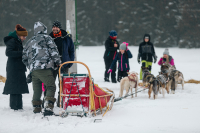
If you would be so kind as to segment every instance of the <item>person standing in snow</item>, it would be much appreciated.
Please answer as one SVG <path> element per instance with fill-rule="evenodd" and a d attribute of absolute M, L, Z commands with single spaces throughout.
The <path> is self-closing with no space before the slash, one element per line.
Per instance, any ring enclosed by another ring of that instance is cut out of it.
<path fill-rule="evenodd" d="M 42 84 L 43 82 L 46 87 L 46 92 L 45 101 L 44 105 L 45 105 L 43 114 L 46 115 L 53 115 L 53 110 L 56 99 L 54 98 L 56 89 L 55 81 L 52 69 L 58 69 L 54 67 L 54 63 L 55 63 L 57 67 L 61 64 L 59 53 L 57 49 L 57 47 L 53 41 L 53 40 L 49 35 L 45 35 L 47 34 L 47 28 L 43 23 L 39 22 L 35 22 L 34 27 L 34 35 L 32 38 L 28 40 L 23 51 L 23 55 L 22 60 L 25 65 L 29 68 L 32 77 L 33 91 L 34 91 L 32 100 L 33 108 L 33 112 L 36 113 L 40 113 L 42 109 L 41 106 L 42 102 L 41 100 L 42 88 Z"/>
<path fill-rule="evenodd" d="M 139 46 L 139 51 L 137 59 L 139 64 L 140 64 L 141 60 L 140 62 L 140 57 L 142 60 L 142 67 L 148 67 L 150 72 L 151 72 L 153 59 L 154 57 L 154 62 L 155 64 L 157 60 L 157 56 L 156 56 L 153 43 L 150 42 L 150 36 L 149 34 L 145 34 L 143 40 L 142 44 L 141 42 Z M 142 80 L 142 69 L 141 67 L 140 74 L 140 80 Z"/>
<path fill-rule="evenodd" d="M 120 52 L 116 54 L 115 58 L 112 63 L 107 73 L 111 73 L 110 72 L 112 73 L 113 68 L 116 68 L 116 63 L 118 60 L 118 82 L 120 82 L 120 80 L 124 77 L 128 76 L 128 75 L 127 71 L 128 73 L 130 69 L 129 64 L 129 58 L 132 58 L 132 55 L 128 48 L 128 43 L 124 42 L 120 45 Z"/>
<path fill-rule="evenodd" d="M 10 108 L 14 110 L 19 110 L 23 109 L 22 94 L 29 93 L 28 86 L 26 82 L 26 76 L 25 74 L 26 70 L 26 66 L 23 64 L 22 59 L 22 55 L 23 47 L 22 43 L 26 38 L 27 35 L 28 37 L 28 33 L 25 28 L 24 28 L 19 24 L 17 24 L 14 32 L 10 32 L 8 36 L 4 38 L 4 42 L 6 46 L 6 56 L 8 57 L 6 69 L 7 75 L 7 79 L 4 88 L 3 94 L 7 94 L 6 95 L 10 94 Z"/>
<path fill-rule="evenodd" d="M 62 27 L 61 28 L 61 23 L 57 20 L 53 22 L 52 27 L 52 31 L 49 35 L 53 38 L 56 45 L 58 49 L 60 58 L 62 62 L 63 63 L 69 61 L 74 61 L 75 56 L 74 53 L 75 52 L 74 48 L 74 44 L 70 36 L 65 30 L 61 29 Z M 62 69 L 61 68 L 62 73 L 68 73 L 68 69 L 74 64 L 70 63 L 72 64 L 65 64 Z M 55 70 L 53 70 L 53 75 L 56 81 L 56 78 L 59 72 L 59 69 Z M 59 107 L 60 97 L 60 93 L 58 92 L 57 106 Z M 60 88 L 60 85 L 59 86 Z"/>
<path fill-rule="evenodd" d="M 106 41 L 105 44 L 106 52 L 105 50 L 104 57 L 105 67 L 106 69 L 104 75 L 104 81 L 106 82 L 110 82 L 109 79 L 109 75 L 111 74 L 107 73 L 113 61 L 114 60 L 117 53 L 117 51 L 119 48 L 119 42 L 115 39 L 117 39 L 117 32 L 115 30 L 111 30 L 109 33 L 109 36 Z M 111 78 L 112 82 L 113 83 L 117 83 L 116 78 L 116 65 L 115 63 L 115 67 L 112 68 Z"/>
<path fill-rule="evenodd" d="M 169 53 L 168 49 L 164 49 L 166 50 L 163 52 L 163 57 L 161 57 L 158 63 L 158 65 L 163 65 L 161 64 L 167 63 L 171 65 L 171 66 L 175 66 L 174 63 L 174 58 L 173 60 L 172 56 L 169 55 Z"/>

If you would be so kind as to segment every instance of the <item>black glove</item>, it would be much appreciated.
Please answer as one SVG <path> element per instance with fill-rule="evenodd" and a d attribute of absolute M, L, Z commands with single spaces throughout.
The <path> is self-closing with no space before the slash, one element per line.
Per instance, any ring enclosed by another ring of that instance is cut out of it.
<path fill-rule="evenodd" d="M 157 61 L 157 59 L 154 59 L 154 63 L 158 62 Z"/>
<path fill-rule="evenodd" d="M 140 58 L 141 54 L 139 52 L 137 59 L 139 64 L 140 64 Z"/>
<path fill-rule="evenodd" d="M 138 63 L 140 64 L 140 59 L 138 59 Z"/>
<path fill-rule="evenodd" d="M 157 56 L 156 55 L 152 56 L 154 57 L 154 63 L 158 62 L 157 61 Z"/>
<path fill-rule="evenodd" d="M 61 69 L 61 73 L 66 74 L 68 73 L 68 68 L 69 70 L 68 66 L 64 67 L 64 65 Z"/>
<path fill-rule="evenodd" d="M 32 77 L 31 73 L 29 74 L 28 75 L 26 79 L 26 81 L 28 84 L 32 82 Z"/>

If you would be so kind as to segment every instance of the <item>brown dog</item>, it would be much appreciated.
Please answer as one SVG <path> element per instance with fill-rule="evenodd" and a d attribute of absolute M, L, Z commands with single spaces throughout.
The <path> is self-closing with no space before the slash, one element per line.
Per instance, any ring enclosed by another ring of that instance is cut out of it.
<path fill-rule="evenodd" d="M 159 91 L 161 94 L 161 88 L 162 90 L 163 97 L 165 97 L 165 89 L 169 95 L 169 84 L 167 75 L 161 74 L 156 77 L 156 79 L 157 79 L 159 83 L 159 88 L 160 86 Z"/>
<path fill-rule="evenodd" d="M 128 95 L 129 89 L 131 89 L 131 95 L 132 93 L 132 88 L 135 88 L 135 92 L 137 91 L 138 85 L 138 73 L 134 72 L 129 72 L 131 73 L 127 72 L 128 73 L 128 77 L 125 77 L 121 79 L 120 84 L 120 92 L 119 97 L 122 97 L 123 95 L 123 90 L 125 89 L 126 90 L 126 94 L 124 95 Z M 135 95 L 137 98 L 137 93 L 135 93 Z M 133 94 L 132 97 L 133 99 Z"/>
<path fill-rule="evenodd" d="M 159 88 L 159 82 L 153 74 L 150 75 L 149 74 L 146 78 L 147 83 L 148 82 L 149 89 L 148 94 L 150 99 L 152 91 L 153 91 L 153 98 L 156 99 L 157 99 L 158 92 Z"/>
<path fill-rule="evenodd" d="M 150 71 L 149 73 L 149 68 L 147 67 L 142 67 L 142 78 L 143 86 L 147 86 L 146 87 L 148 86 L 148 82 L 146 77 L 149 75 L 151 75 Z"/>

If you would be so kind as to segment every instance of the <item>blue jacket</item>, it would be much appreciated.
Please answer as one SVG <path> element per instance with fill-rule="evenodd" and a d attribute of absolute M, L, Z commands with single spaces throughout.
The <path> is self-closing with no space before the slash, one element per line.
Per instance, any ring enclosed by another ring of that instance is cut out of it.
<path fill-rule="evenodd" d="M 69 36 L 68 36 L 64 38 L 63 41 L 63 51 L 62 58 L 62 62 L 73 61 L 74 61 L 75 56 L 74 55 L 74 51 L 75 53 L 74 48 L 74 44 L 72 40 Z M 66 67 L 70 68 L 73 64 L 71 63 L 69 64 L 65 64 L 64 67 Z"/>
<path fill-rule="evenodd" d="M 71 38 L 71 36 L 70 38 L 66 31 L 61 29 L 62 37 L 59 37 L 55 38 L 52 31 L 49 35 L 53 38 L 55 43 L 56 43 L 59 53 L 59 54 L 61 57 L 62 63 L 69 61 L 74 61 L 75 56 L 74 55 L 75 50 L 74 49 L 74 44 Z M 72 63 L 70 64 L 65 64 L 64 67 L 66 67 L 70 68 L 73 64 Z"/>
<path fill-rule="evenodd" d="M 115 66 L 117 61 L 118 61 L 118 71 L 125 71 L 130 70 L 129 63 L 129 58 L 132 58 L 132 55 L 130 51 L 128 50 L 123 54 L 117 53 L 117 56 L 116 54 L 115 58 L 112 63 L 110 67 L 110 69 L 113 69 L 115 67 L 117 66 Z M 127 53 L 127 58 L 125 54 Z"/>

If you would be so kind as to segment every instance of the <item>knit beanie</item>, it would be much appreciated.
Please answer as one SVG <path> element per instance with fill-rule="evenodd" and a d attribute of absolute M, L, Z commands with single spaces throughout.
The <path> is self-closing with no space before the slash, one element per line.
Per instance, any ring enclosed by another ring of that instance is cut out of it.
<path fill-rule="evenodd" d="M 164 54 L 169 55 L 169 52 L 167 48 L 166 48 L 164 52 L 163 51 L 163 56 Z"/>
<path fill-rule="evenodd" d="M 61 23 L 57 20 L 53 22 L 52 28 L 55 27 L 57 27 L 61 29 L 62 27 L 61 28 Z"/>
<path fill-rule="evenodd" d="M 123 43 L 121 44 L 120 45 L 120 49 L 122 50 L 126 50 L 126 45 L 127 44 Z"/>
<path fill-rule="evenodd" d="M 113 37 L 113 36 L 117 36 L 117 32 L 115 30 L 111 30 L 109 33 L 109 35 Z"/>
<path fill-rule="evenodd" d="M 28 31 L 27 33 L 26 29 L 19 24 L 18 23 L 15 27 L 16 32 L 18 36 L 28 36 Z"/>

